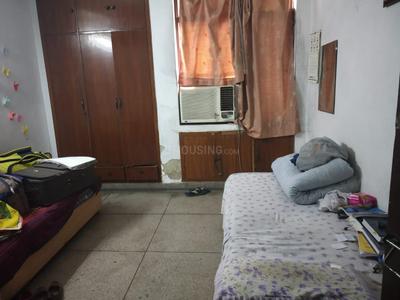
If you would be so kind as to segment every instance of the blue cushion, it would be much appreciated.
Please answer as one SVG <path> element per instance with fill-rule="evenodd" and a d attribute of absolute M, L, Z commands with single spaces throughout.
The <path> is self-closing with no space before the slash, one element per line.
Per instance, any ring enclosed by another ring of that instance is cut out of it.
<path fill-rule="evenodd" d="M 360 180 L 354 174 L 353 168 L 345 161 L 339 158 L 334 159 L 325 164 L 306 171 L 302 172 L 289 161 L 293 155 L 288 155 L 277 159 L 272 164 L 272 169 L 285 194 L 299 204 L 314 204 L 328 192 L 335 189 L 344 192 L 355 192 L 359 191 L 360 185 Z"/>

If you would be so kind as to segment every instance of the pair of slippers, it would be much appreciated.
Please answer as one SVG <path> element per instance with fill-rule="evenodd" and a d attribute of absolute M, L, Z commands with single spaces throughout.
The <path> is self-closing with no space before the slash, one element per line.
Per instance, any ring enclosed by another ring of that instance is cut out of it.
<path fill-rule="evenodd" d="M 50 284 L 50 285 L 48 289 L 41 287 L 36 290 L 34 294 L 33 294 L 28 290 L 26 290 L 20 293 L 15 299 L 18 300 L 62 300 L 64 297 L 63 288 L 60 284 L 60 283 L 55 281 Z"/>
<path fill-rule="evenodd" d="M 193 189 L 191 189 L 185 192 L 185 195 L 189 197 L 192 197 L 204 195 L 209 193 L 211 191 L 208 188 L 204 187 L 197 187 Z"/>

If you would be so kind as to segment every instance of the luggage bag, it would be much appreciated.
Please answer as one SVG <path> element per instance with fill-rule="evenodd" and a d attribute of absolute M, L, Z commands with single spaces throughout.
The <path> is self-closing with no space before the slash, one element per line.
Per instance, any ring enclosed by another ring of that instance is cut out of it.
<path fill-rule="evenodd" d="M 31 167 L 17 172 L 14 174 L 23 177 L 24 181 L 24 189 L 31 206 L 34 207 L 50 205 L 84 189 L 85 188 L 98 182 L 98 179 L 95 174 L 94 163 L 81 169 L 69 169 L 64 166 L 58 165 L 51 163 L 43 162 Z"/>

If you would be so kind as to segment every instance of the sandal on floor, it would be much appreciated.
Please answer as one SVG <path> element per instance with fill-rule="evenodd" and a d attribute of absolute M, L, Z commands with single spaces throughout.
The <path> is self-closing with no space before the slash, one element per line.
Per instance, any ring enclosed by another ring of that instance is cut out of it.
<path fill-rule="evenodd" d="M 204 195 L 210 192 L 210 191 L 208 188 L 204 187 L 197 187 L 195 188 L 190 190 L 186 192 L 185 193 L 186 196 L 191 197 Z"/>
<path fill-rule="evenodd" d="M 52 282 L 48 289 L 49 299 L 52 300 L 62 300 L 64 295 L 63 294 L 63 288 L 59 282 L 55 281 L 53 282 Z"/>

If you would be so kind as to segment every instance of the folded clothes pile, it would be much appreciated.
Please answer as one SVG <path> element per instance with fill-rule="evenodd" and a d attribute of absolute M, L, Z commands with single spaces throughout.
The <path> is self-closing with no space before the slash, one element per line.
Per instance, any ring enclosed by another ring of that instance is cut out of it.
<path fill-rule="evenodd" d="M 360 178 L 356 175 L 354 170 L 348 161 L 348 150 L 326 137 L 313 139 L 303 146 L 298 154 L 293 154 L 278 158 L 272 164 L 272 169 L 277 179 L 286 195 L 298 204 L 315 204 L 320 199 L 324 197 L 329 191 L 336 190 L 347 193 L 359 192 L 360 188 Z"/>

